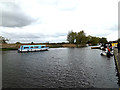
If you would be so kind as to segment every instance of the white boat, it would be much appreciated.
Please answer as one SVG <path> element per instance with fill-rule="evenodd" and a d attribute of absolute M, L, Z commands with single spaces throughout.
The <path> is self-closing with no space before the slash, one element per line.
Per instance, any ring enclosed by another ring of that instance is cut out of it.
<path fill-rule="evenodd" d="M 103 51 L 103 49 L 100 55 L 102 56 L 106 56 L 109 57 L 114 55 L 113 52 L 114 51 L 112 51 L 108 53 L 107 51 Z"/>
<path fill-rule="evenodd" d="M 23 45 L 19 47 L 21 48 L 18 49 L 18 52 L 26 52 L 39 51 L 46 51 L 50 48 L 45 45 Z"/>

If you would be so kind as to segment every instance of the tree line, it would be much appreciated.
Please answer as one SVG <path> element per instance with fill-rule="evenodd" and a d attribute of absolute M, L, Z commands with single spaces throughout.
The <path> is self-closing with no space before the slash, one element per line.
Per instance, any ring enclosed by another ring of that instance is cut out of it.
<path fill-rule="evenodd" d="M 107 41 L 108 43 L 107 38 L 103 37 L 102 38 L 89 35 L 87 37 L 86 35 L 83 30 L 79 32 L 74 32 L 72 31 L 68 32 L 67 38 L 67 42 L 68 40 L 70 44 L 86 44 L 97 45 L 99 43 L 107 43 Z M 2 36 L 0 36 L 0 43 L 5 43 L 8 44 L 6 43 L 10 40 Z M 20 42 L 16 42 L 16 44 L 22 44 Z M 120 41 L 120 38 L 117 40 L 115 41 Z M 33 42 L 30 43 L 33 44 Z M 63 44 L 65 43 L 63 42 L 62 42 Z"/>
<path fill-rule="evenodd" d="M 68 32 L 67 39 L 68 42 L 69 40 L 69 43 L 74 44 L 86 44 L 97 45 L 99 43 L 107 43 L 107 41 L 108 43 L 107 38 L 103 37 L 102 38 L 89 35 L 87 37 L 85 33 L 83 30 L 79 32 L 74 32 L 72 31 Z"/>

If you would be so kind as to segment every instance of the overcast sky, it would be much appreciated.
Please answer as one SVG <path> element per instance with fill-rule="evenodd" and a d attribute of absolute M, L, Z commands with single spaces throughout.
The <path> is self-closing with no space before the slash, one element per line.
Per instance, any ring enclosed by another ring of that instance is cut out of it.
<path fill-rule="evenodd" d="M 21 42 L 48 42 L 62 42 L 66 41 L 68 32 L 69 31 L 73 30 L 74 32 L 78 32 L 82 30 L 84 30 L 87 36 L 88 35 L 89 35 L 101 37 L 106 37 L 109 41 L 118 39 L 118 1 L 120 0 L 4 0 L 0 1 L 0 35 L 4 36 L 10 40 L 9 43 L 13 43 L 18 41 Z"/>

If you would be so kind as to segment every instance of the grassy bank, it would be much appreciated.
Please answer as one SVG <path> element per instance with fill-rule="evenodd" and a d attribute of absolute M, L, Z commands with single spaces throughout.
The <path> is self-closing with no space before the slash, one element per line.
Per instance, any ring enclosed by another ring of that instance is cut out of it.
<path fill-rule="evenodd" d="M 0 48 L 0 51 L 4 51 L 13 50 L 19 50 L 16 48 Z"/>
<path fill-rule="evenodd" d="M 76 48 L 84 47 L 87 45 L 75 44 L 67 44 L 69 43 L 65 44 L 60 43 L 58 44 L 54 43 L 50 43 L 48 44 L 44 44 L 45 45 L 46 45 L 50 48 L 55 48 L 66 47 L 71 48 L 78 47 Z M 3 51 L 13 50 L 17 50 L 21 45 L 44 45 L 42 44 L 44 43 L 38 43 L 36 44 L 2 44 L 2 48 L 1 46 L 0 51 L 2 50 Z"/>

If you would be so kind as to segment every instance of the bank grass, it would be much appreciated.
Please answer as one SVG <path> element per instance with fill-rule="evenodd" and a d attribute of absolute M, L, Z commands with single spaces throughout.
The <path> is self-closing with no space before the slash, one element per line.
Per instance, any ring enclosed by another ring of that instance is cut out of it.
<path fill-rule="evenodd" d="M 44 44 L 45 46 L 46 45 L 50 48 L 62 48 L 60 47 L 69 48 L 78 48 L 85 47 L 87 45 L 77 44 L 73 44 L 65 43 L 67 44 L 59 43 L 48 43 Z M 0 51 L 4 51 L 13 50 L 18 50 L 18 48 L 22 45 L 33 45 L 34 44 L 3 44 L 2 43 L 2 48 L 0 48 Z M 43 44 L 43 43 L 37 43 L 39 44 L 35 44 L 34 45 L 43 45 Z"/>
<path fill-rule="evenodd" d="M 0 51 L 4 51 L 15 50 L 19 50 L 16 48 L 0 48 Z"/>
<path fill-rule="evenodd" d="M 57 44 L 55 45 L 48 45 L 49 48 L 58 48 L 63 47 L 63 45 Z"/>

